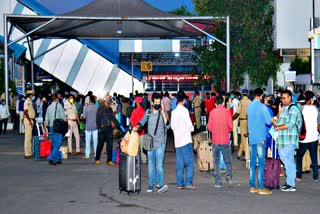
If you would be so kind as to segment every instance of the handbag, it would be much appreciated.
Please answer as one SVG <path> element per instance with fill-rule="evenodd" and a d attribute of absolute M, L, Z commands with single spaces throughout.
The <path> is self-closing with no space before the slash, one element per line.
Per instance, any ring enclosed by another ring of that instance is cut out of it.
<path fill-rule="evenodd" d="M 55 113 L 54 118 L 52 130 L 57 133 L 62 134 L 64 137 L 65 135 L 68 131 L 68 123 L 62 119 L 60 118 L 56 119 L 56 115 L 57 107 L 58 103 L 57 102 L 55 109 Z"/>
<path fill-rule="evenodd" d="M 148 151 L 152 150 L 154 146 L 153 136 L 148 133 L 146 133 L 143 138 L 143 149 L 144 149 Z M 160 112 L 158 112 L 158 116 L 156 125 L 154 133 L 154 137 L 156 135 L 158 127 L 160 116 Z"/>

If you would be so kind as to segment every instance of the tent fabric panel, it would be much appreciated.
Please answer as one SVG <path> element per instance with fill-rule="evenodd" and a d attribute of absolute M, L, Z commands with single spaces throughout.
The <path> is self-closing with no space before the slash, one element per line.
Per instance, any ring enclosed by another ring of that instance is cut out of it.
<path fill-rule="evenodd" d="M 75 61 L 78 54 L 79 53 L 82 46 L 83 45 L 76 40 L 71 40 L 67 42 L 65 47 L 55 68 L 52 74 L 62 81 L 65 82 Z"/>

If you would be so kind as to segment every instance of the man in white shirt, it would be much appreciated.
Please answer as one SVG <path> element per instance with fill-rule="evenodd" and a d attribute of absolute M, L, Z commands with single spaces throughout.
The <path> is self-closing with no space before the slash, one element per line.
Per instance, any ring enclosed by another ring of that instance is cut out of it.
<path fill-rule="evenodd" d="M 189 111 L 184 107 L 185 103 L 185 94 L 183 91 L 179 91 L 176 96 L 178 104 L 176 108 L 172 111 L 171 120 L 171 127 L 173 131 L 174 135 L 174 140 L 176 151 L 176 183 L 179 190 L 186 188 L 187 189 L 195 189 L 195 186 L 193 185 L 194 165 L 194 156 L 192 148 L 192 142 L 191 133 L 194 129 L 189 115 Z M 186 175 L 184 180 L 184 167 L 186 171 L 185 175 Z"/>
<path fill-rule="evenodd" d="M 302 109 L 302 113 L 304 118 L 306 130 L 306 136 L 304 140 L 299 142 L 299 148 L 298 150 L 296 159 L 297 163 L 297 167 L 296 180 L 300 181 L 302 178 L 302 164 L 303 156 L 304 156 L 307 149 L 309 150 L 312 164 L 313 175 L 313 179 L 318 182 L 318 161 L 317 157 L 318 145 L 318 124 L 317 119 L 318 115 L 318 111 L 316 107 L 312 105 L 314 100 L 314 93 L 310 91 L 306 91 L 305 94 L 306 103 L 303 107 Z"/>

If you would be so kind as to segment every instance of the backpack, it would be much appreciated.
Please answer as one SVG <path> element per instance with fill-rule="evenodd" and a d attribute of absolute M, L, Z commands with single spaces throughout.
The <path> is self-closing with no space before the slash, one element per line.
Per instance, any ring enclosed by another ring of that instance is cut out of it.
<path fill-rule="evenodd" d="M 301 111 L 298 107 L 297 105 L 293 104 L 289 106 L 288 111 L 289 112 L 291 107 L 294 106 L 296 106 L 298 109 L 301 115 L 302 119 L 302 124 L 299 134 L 299 140 L 302 141 L 306 138 L 306 133 L 307 129 L 306 131 L 306 126 L 305 122 L 304 117 Z"/>

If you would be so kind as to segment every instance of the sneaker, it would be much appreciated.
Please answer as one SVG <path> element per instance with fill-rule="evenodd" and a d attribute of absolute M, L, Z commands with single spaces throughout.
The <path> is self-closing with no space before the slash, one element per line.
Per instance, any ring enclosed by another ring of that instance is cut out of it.
<path fill-rule="evenodd" d="M 272 194 L 272 191 L 269 190 L 264 188 L 265 189 L 258 189 L 257 193 L 261 195 L 268 195 Z"/>
<path fill-rule="evenodd" d="M 232 182 L 232 177 L 230 176 L 226 176 L 226 178 L 225 179 L 228 184 L 231 184 Z"/>
<path fill-rule="evenodd" d="M 220 188 L 222 186 L 221 182 L 215 182 L 214 185 L 215 187 Z"/>
<path fill-rule="evenodd" d="M 285 184 L 281 186 L 281 188 L 285 188 L 287 186 L 286 182 Z"/>
<path fill-rule="evenodd" d="M 296 190 L 296 188 L 292 186 L 288 185 L 284 186 L 286 187 L 281 187 L 281 191 L 288 192 L 295 192 Z"/>
<path fill-rule="evenodd" d="M 258 191 L 258 189 L 256 188 L 251 187 L 249 191 L 251 192 L 249 193 L 257 193 Z"/>
<path fill-rule="evenodd" d="M 106 164 L 110 166 L 114 166 L 115 164 L 111 161 L 107 162 Z"/>
<path fill-rule="evenodd" d="M 160 187 L 157 192 L 160 193 L 164 193 L 168 191 L 168 186 L 166 185 L 164 185 Z"/>
<path fill-rule="evenodd" d="M 147 189 L 147 192 L 153 192 L 154 186 L 155 185 L 149 185 Z"/>
<path fill-rule="evenodd" d="M 226 172 L 226 169 L 225 168 L 221 168 L 220 171 L 222 173 Z"/>
<path fill-rule="evenodd" d="M 89 156 L 84 156 L 81 158 L 85 159 L 89 159 Z"/>
<path fill-rule="evenodd" d="M 101 165 L 101 164 L 100 160 L 96 160 L 95 163 L 97 165 Z"/>
<path fill-rule="evenodd" d="M 296 177 L 296 181 L 301 181 L 302 179 L 298 177 Z"/>

